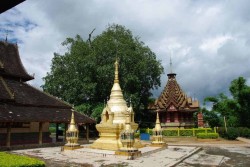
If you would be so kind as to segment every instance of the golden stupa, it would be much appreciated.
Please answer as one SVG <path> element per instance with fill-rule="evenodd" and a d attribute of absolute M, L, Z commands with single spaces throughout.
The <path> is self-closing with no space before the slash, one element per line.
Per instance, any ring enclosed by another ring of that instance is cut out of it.
<path fill-rule="evenodd" d="M 132 106 L 128 107 L 125 100 L 124 99 L 123 94 L 121 88 L 119 84 L 118 69 L 118 62 L 116 59 L 115 66 L 115 77 L 113 86 L 111 90 L 110 98 L 107 103 L 103 110 L 100 123 L 96 125 L 96 129 L 97 129 L 99 133 L 99 137 L 91 146 L 91 148 L 110 150 L 114 150 L 116 151 L 123 147 L 120 137 L 121 132 L 124 130 L 126 121 L 126 117 L 125 112 L 129 112 L 131 116 L 130 123 L 131 127 L 135 132 L 139 125 L 134 122 L 134 114 Z"/>
<path fill-rule="evenodd" d="M 157 146 L 166 147 L 167 145 L 163 140 L 162 130 L 161 127 L 159 117 L 158 110 L 157 112 L 156 121 L 155 128 L 153 128 L 153 134 L 152 139 L 153 137 L 152 146 Z"/>
<path fill-rule="evenodd" d="M 74 111 L 72 111 L 71 121 L 67 131 L 66 132 L 66 138 L 67 142 L 64 147 L 64 150 L 72 150 L 76 149 L 81 148 L 80 144 L 78 143 L 79 135 L 79 131 L 75 122 L 74 115 Z"/>

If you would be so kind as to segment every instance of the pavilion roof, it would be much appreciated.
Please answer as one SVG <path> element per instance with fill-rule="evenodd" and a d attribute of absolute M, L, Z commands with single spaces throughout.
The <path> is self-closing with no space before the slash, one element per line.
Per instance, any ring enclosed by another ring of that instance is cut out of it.
<path fill-rule="evenodd" d="M 172 73 L 168 74 L 168 81 L 163 91 L 159 97 L 155 102 L 154 106 L 155 110 L 156 108 L 160 110 L 161 111 L 194 111 L 198 109 L 199 107 L 199 103 L 197 100 L 193 101 L 191 97 L 187 97 L 187 95 L 182 90 L 176 80 L 176 75 L 175 73 Z"/>
<path fill-rule="evenodd" d="M 13 44 L 11 44 L 4 42 L 0 42 L 0 68 L 0 77 L 0 122 L 48 122 L 67 123 L 70 121 L 72 110 L 73 109 L 71 105 L 61 100 L 38 89 L 31 86 L 27 83 L 25 81 L 32 79 L 27 73 L 23 66 L 19 56 L 17 47 Z M 76 118 L 76 123 L 95 123 L 95 120 L 83 114 L 75 112 Z"/>
<path fill-rule="evenodd" d="M 18 46 L 15 44 L 7 43 L 9 42 L 0 41 L 0 73 L 1 75 L 10 77 L 15 79 L 18 80 L 26 81 L 34 79 L 34 77 L 28 74 L 23 65 L 21 61 L 18 49 Z"/>

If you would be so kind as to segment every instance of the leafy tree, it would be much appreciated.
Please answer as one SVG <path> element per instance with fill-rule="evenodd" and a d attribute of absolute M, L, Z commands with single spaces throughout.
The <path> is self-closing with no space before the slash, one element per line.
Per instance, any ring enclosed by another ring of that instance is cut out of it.
<path fill-rule="evenodd" d="M 208 122 L 209 126 L 213 128 L 214 127 L 220 127 L 222 125 L 222 121 L 221 121 L 218 113 L 213 111 L 214 110 L 210 111 L 205 108 L 202 108 L 201 110 L 203 114 L 203 118 L 204 122 Z"/>
<path fill-rule="evenodd" d="M 221 93 L 216 97 L 206 97 L 203 102 L 213 102 L 212 112 L 217 113 L 217 115 L 221 117 L 220 119 L 222 120 L 224 116 L 226 117 L 227 121 L 227 125 L 232 127 L 243 126 L 250 127 L 250 87 L 246 85 L 246 81 L 243 77 L 239 77 L 231 82 L 229 89 L 232 95 L 232 98 L 230 98 Z"/>
<path fill-rule="evenodd" d="M 156 55 L 137 37 L 134 37 L 131 31 L 120 25 L 111 25 L 99 35 L 93 38 L 93 40 L 89 39 L 85 41 L 78 35 L 74 38 L 68 38 L 61 44 L 69 49 L 63 56 L 55 52 L 52 62 L 51 71 L 43 78 L 46 84 L 42 85 L 43 90 L 68 102 L 77 106 L 79 110 L 90 116 L 96 116 L 101 112 L 100 107 L 110 94 L 113 83 L 114 75 L 114 62 L 117 56 L 119 60 L 119 74 L 120 84 L 124 94 L 125 99 L 131 99 L 136 112 L 138 112 L 147 107 L 149 98 L 151 95 L 151 90 L 160 87 L 160 76 L 163 72 L 163 68 L 159 60 L 156 59 Z"/>

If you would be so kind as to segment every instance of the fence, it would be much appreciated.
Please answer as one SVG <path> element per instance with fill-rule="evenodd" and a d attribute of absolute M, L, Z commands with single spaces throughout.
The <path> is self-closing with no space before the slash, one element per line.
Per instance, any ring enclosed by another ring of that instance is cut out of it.
<path fill-rule="evenodd" d="M 216 128 L 212 129 L 213 128 L 198 128 L 184 129 L 176 128 L 174 129 L 164 129 L 162 132 L 163 136 L 196 136 L 198 132 L 199 133 L 217 133 Z M 152 129 L 148 129 L 144 130 L 140 130 L 147 133 L 148 133 L 152 135 Z"/>

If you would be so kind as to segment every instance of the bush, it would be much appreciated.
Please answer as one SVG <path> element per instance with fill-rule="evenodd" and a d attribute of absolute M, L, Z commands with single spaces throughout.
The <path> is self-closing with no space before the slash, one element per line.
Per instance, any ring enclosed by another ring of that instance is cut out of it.
<path fill-rule="evenodd" d="M 179 133 L 180 133 L 180 136 L 193 136 L 193 130 L 191 129 L 181 129 Z"/>
<path fill-rule="evenodd" d="M 162 134 L 164 135 L 162 136 L 178 136 L 178 132 L 177 129 L 175 130 L 163 130 Z"/>
<path fill-rule="evenodd" d="M 237 128 L 229 127 L 228 129 L 227 127 L 226 138 L 230 140 L 235 140 L 239 135 L 238 129 Z"/>
<path fill-rule="evenodd" d="M 140 133 L 135 133 L 134 136 L 135 138 L 139 138 L 140 137 Z"/>
<path fill-rule="evenodd" d="M 245 127 L 240 127 L 238 128 L 239 136 L 242 137 L 250 138 L 250 129 Z"/>
<path fill-rule="evenodd" d="M 197 136 L 197 138 L 202 139 L 216 139 L 220 136 L 219 135 L 218 133 L 198 133 Z"/>
<path fill-rule="evenodd" d="M 45 167 L 45 163 L 43 161 L 33 158 L 32 158 L 25 156 L 18 155 L 5 153 L 6 152 L 0 152 L 0 166 L 3 167 Z"/>

